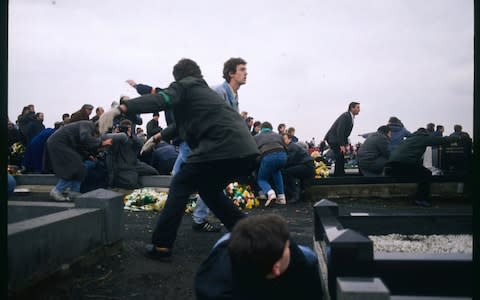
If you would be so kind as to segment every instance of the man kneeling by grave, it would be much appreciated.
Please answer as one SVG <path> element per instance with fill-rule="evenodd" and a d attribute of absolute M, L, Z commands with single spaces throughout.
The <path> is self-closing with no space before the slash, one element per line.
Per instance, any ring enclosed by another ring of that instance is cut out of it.
<path fill-rule="evenodd" d="M 430 170 L 424 167 L 422 158 L 427 146 L 440 145 L 461 140 L 457 137 L 443 137 L 430 135 L 425 128 L 419 128 L 419 129 L 400 143 L 392 152 L 388 161 L 385 166 L 385 175 L 390 176 L 405 176 L 415 178 L 417 182 L 417 188 L 415 204 L 421 206 L 431 206 L 430 199 L 430 187 L 432 174 Z"/>
<path fill-rule="evenodd" d="M 198 300 L 209 299 L 296 299 L 322 299 L 323 295 L 317 256 L 312 250 L 304 246 L 298 245 L 290 238 L 286 221 L 280 216 L 273 214 L 265 214 L 245 218 L 237 223 L 231 233 L 226 234 L 218 240 L 209 256 L 201 265 L 195 277 L 195 291 Z"/>
<path fill-rule="evenodd" d="M 381 176 L 383 172 L 384 167 L 389 157 L 390 153 L 389 148 L 388 148 L 391 135 L 391 131 L 388 126 L 384 125 L 379 127 L 376 132 L 369 135 L 365 141 L 361 146 L 358 152 L 358 156 L 359 168 L 361 172 L 364 176 Z"/>
<path fill-rule="evenodd" d="M 287 147 L 287 165 L 282 169 L 282 173 L 285 184 L 285 192 L 287 200 L 287 203 L 295 203 L 300 201 L 302 193 L 302 188 L 308 182 L 315 177 L 315 168 L 313 160 L 305 148 L 301 147 L 298 143 L 293 143 L 291 134 L 283 133 L 282 136 L 284 142 Z"/>
<path fill-rule="evenodd" d="M 126 119 L 120 122 L 119 131 L 126 134 L 127 138 L 122 141 L 114 142 L 107 154 L 107 158 L 108 180 L 109 186 L 113 186 L 122 188 L 133 189 L 140 187 L 139 176 L 144 175 L 158 175 L 157 170 L 151 166 L 139 160 L 138 155 L 143 145 L 142 140 L 132 134 L 132 122 Z"/>

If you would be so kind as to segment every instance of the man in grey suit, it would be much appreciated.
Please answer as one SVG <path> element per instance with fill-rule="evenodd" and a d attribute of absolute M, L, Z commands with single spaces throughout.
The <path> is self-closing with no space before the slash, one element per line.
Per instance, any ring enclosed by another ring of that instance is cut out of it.
<path fill-rule="evenodd" d="M 360 103 L 356 102 L 351 102 L 348 107 L 348 111 L 343 113 L 338 117 L 329 130 L 324 138 L 327 142 L 332 150 L 335 156 L 335 167 L 334 176 L 336 177 L 345 175 L 344 165 L 345 163 L 344 155 L 346 152 L 346 147 L 348 144 L 348 138 L 353 128 L 354 120 L 355 116 L 359 114 L 360 110 Z"/>

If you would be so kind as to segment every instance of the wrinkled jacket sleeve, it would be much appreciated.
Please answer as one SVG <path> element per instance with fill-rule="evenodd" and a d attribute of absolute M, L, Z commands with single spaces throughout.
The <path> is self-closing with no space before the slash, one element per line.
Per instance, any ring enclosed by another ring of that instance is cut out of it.
<path fill-rule="evenodd" d="M 151 94 L 152 92 L 152 87 L 148 85 L 142 84 L 137 84 L 135 87 L 136 90 L 138 94 L 143 95 Z"/>
<path fill-rule="evenodd" d="M 129 100 L 124 103 L 128 108 L 127 114 L 131 115 L 145 113 L 150 113 L 162 111 L 170 109 L 178 103 L 182 98 L 183 91 L 183 87 L 178 83 L 174 82 L 168 88 L 161 91 L 155 94 L 150 94 Z"/>
<path fill-rule="evenodd" d="M 100 138 L 96 138 L 93 136 L 94 132 L 94 127 L 89 124 L 88 125 L 84 124 L 81 124 L 79 128 L 79 135 L 81 144 L 88 149 L 94 149 L 100 146 L 101 141 Z"/>
<path fill-rule="evenodd" d="M 389 145 L 389 140 L 386 138 L 382 138 L 379 142 L 379 144 L 378 149 L 381 155 L 381 157 L 384 157 L 388 159 L 390 155 L 390 151 L 388 147 Z"/>

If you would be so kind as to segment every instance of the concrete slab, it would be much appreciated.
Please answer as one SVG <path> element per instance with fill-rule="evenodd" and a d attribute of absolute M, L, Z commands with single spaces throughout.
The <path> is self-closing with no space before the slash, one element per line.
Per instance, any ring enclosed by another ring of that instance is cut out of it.
<path fill-rule="evenodd" d="M 112 244 L 121 239 L 124 232 L 124 209 L 123 194 L 104 189 L 98 189 L 84 194 L 74 200 L 76 208 L 98 208 L 102 209 L 104 217 L 104 224 L 105 232 L 104 241 L 106 245 Z"/>
<path fill-rule="evenodd" d="M 27 287 L 38 281 L 47 277 L 54 272 L 63 264 L 67 264 L 90 251 L 103 245 L 103 228 L 104 224 L 102 212 L 98 209 L 71 209 L 15 223 L 8 224 L 8 267 L 9 289 L 16 290 Z"/>
<path fill-rule="evenodd" d="M 24 201 L 8 201 L 8 224 L 13 223 L 46 215 L 74 208 L 75 207 L 73 203 L 46 202 Z"/>

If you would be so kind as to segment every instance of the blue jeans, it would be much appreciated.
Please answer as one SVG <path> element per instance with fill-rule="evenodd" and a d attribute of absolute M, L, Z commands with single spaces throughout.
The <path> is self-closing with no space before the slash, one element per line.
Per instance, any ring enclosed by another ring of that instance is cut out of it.
<path fill-rule="evenodd" d="M 71 192 L 80 192 L 81 184 L 83 182 L 76 180 L 68 180 L 60 178 L 59 179 L 54 189 L 59 192 L 62 192 L 69 188 Z M 88 160 L 87 160 L 83 162 L 84 166 L 88 169 L 90 169 L 94 168 L 96 163 L 92 161 Z"/>
<path fill-rule="evenodd" d="M 192 215 L 194 223 L 200 224 L 204 223 L 209 213 L 209 208 L 205 203 L 199 195 L 196 201 L 196 206 Z M 179 146 L 179 154 L 176 160 L 172 170 L 172 175 L 175 176 L 179 171 L 182 165 L 186 160 L 191 151 L 191 150 L 186 142 L 182 142 Z"/>
<path fill-rule="evenodd" d="M 11 196 L 12 195 L 14 191 L 16 186 L 16 182 L 13 176 L 8 174 L 8 193 L 7 197 Z"/>
<path fill-rule="evenodd" d="M 68 188 L 70 188 L 70 191 L 75 192 L 80 192 L 81 181 L 75 180 L 68 180 L 60 178 L 59 179 L 54 189 L 59 192 L 63 192 L 64 191 Z"/>
<path fill-rule="evenodd" d="M 267 194 L 272 188 L 268 181 L 272 178 L 276 188 L 277 194 L 284 194 L 284 189 L 283 178 L 281 173 L 281 169 L 286 166 L 287 160 L 287 155 L 285 151 L 280 151 L 267 154 L 261 159 L 259 168 L 257 176 L 257 182 L 263 192 Z"/>

